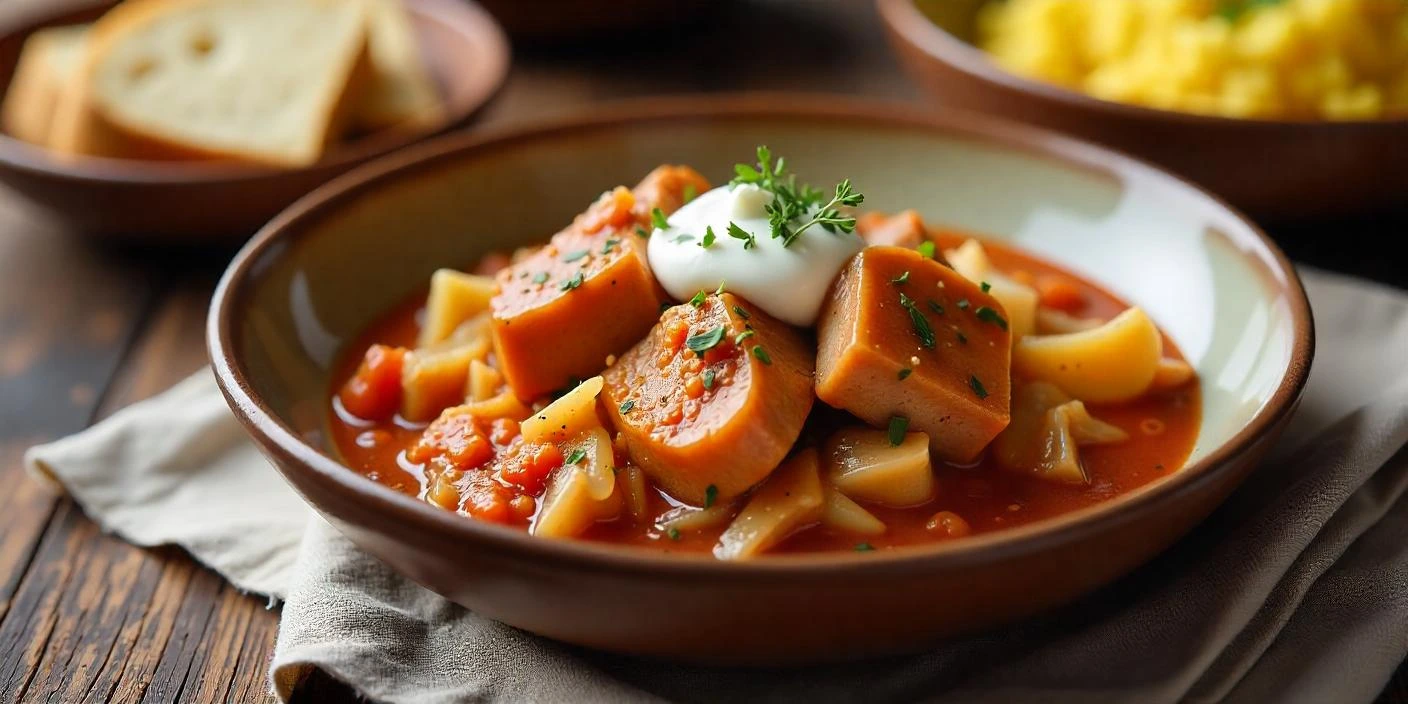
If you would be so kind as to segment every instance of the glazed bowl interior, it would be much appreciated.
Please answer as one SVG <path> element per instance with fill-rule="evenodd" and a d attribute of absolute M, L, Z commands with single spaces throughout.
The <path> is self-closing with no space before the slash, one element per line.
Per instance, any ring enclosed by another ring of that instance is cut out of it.
<path fill-rule="evenodd" d="M 867 207 L 891 211 L 914 207 L 931 223 L 1009 241 L 1098 282 L 1151 314 L 1200 373 L 1204 403 L 1199 439 L 1188 463 L 1198 463 L 1250 425 L 1291 372 L 1297 334 L 1293 310 L 1301 302 L 1298 284 L 1247 223 L 1190 187 L 1149 169 L 1054 138 L 1017 145 L 996 143 L 990 136 L 873 117 L 818 119 L 803 112 L 774 114 L 721 114 L 708 117 L 649 119 L 546 132 L 461 154 L 434 149 L 419 151 L 430 159 L 358 187 L 259 252 L 244 282 L 231 353 L 256 394 L 277 418 L 320 449 L 327 449 L 321 431 L 330 371 L 345 345 L 377 316 L 421 289 L 437 267 L 468 267 L 486 253 L 544 241 L 608 186 L 633 182 L 660 162 L 691 164 L 719 183 L 761 143 L 786 156 L 804 179 L 823 184 L 848 177 L 867 194 Z"/>

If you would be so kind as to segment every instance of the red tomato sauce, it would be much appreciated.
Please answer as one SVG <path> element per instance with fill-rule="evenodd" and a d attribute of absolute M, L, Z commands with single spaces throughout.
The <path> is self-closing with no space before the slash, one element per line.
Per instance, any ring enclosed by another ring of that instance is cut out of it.
<path fill-rule="evenodd" d="M 1003 470 L 985 455 L 969 467 L 935 462 L 938 489 L 934 498 L 923 505 L 900 509 L 868 504 L 864 507 L 887 525 L 886 534 L 862 539 L 818 525 L 804 529 L 771 550 L 771 554 L 886 548 L 928 543 L 1019 526 L 1098 504 L 1180 470 L 1193 449 L 1200 420 L 1200 392 L 1197 380 L 1167 391 L 1152 391 L 1134 401 L 1117 404 L 1087 404 L 1092 415 L 1129 433 L 1129 439 L 1122 443 L 1081 447 L 1079 458 L 1090 480 L 1087 485 L 1064 485 Z M 523 446 L 515 426 L 485 430 L 494 441 L 484 448 L 464 448 L 463 452 L 493 452 L 527 480 L 474 487 L 461 482 L 461 495 L 454 500 L 437 500 L 437 480 L 442 473 L 425 460 L 425 448 L 417 449 L 427 424 L 412 424 L 399 419 L 371 423 L 353 416 L 335 391 L 330 394 L 329 430 L 335 451 L 351 469 L 390 488 L 464 514 L 526 528 L 534 507 L 528 498 L 545 463 L 539 448 Z M 1128 308 L 1128 304 L 1096 285 L 1051 264 L 995 242 L 983 242 L 995 267 L 1040 291 L 1043 304 L 1076 316 L 1109 319 Z M 642 546 L 667 551 L 709 553 L 726 526 L 669 535 L 648 518 L 637 521 L 624 514 L 614 521 L 595 523 L 582 537 L 587 540 Z M 375 345 L 413 347 L 418 330 L 417 315 L 425 303 L 422 295 L 390 311 L 348 348 L 332 379 L 336 391 L 353 379 L 368 350 Z M 856 420 L 818 403 L 798 445 L 818 445 L 830 429 Z M 652 490 L 645 517 L 658 516 L 678 503 Z M 941 250 L 956 247 L 970 235 L 940 231 L 934 235 Z M 1181 353 L 1165 333 L 1163 356 L 1182 360 Z M 385 383 L 385 372 L 367 375 L 369 383 Z M 624 467 L 630 460 L 617 448 L 617 467 Z M 357 397 L 348 401 L 375 406 L 376 399 Z"/>

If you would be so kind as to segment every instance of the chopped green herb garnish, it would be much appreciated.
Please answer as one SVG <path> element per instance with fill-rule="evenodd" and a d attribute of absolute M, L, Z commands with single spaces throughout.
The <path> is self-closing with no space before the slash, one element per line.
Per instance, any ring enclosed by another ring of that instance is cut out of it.
<path fill-rule="evenodd" d="M 944 315 L 945 310 L 941 304 L 932 299 L 928 299 L 927 304 L 928 308 L 938 315 Z"/>
<path fill-rule="evenodd" d="M 693 240 L 693 236 L 687 233 L 685 233 L 677 236 L 670 241 L 679 244 L 688 242 Z"/>
<path fill-rule="evenodd" d="M 584 280 L 583 274 L 579 271 L 571 278 L 563 282 L 559 286 L 559 288 L 564 291 L 569 291 L 577 288 L 581 286 Z"/>
<path fill-rule="evenodd" d="M 988 395 L 988 393 L 981 381 L 974 375 L 970 375 L 969 384 L 972 389 L 979 399 L 985 399 Z"/>
<path fill-rule="evenodd" d="M 540 272 L 532 277 L 532 282 L 536 284 L 543 284 L 548 280 L 549 276 L 547 272 Z"/>
<path fill-rule="evenodd" d="M 757 246 L 756 238 L 753 234 L 743 229 L 734 222 L 730 222 L 727 229 L 728 235 L 732 238 L 744 241 L 743 249 L 747 250 Z"/>
<path fill-rule="evenodd" d="M 969 309 L 970 305 L 969 299 L 961 299 L 956 303 L 957 307 L 961 310 L 965 310 Z"/>
<path fill-rule="evenodd" d="M 586 456 L 586 451 L 581 448 L 576 448 L 568 455 L 564 461 L 565 465 L 575 465 L 582 461 Z"/>
<path fill-rule="evenodd" d="M 630 412 L 634 408 L 635 402 L 632 400 L 627 400 L 620 404 L 618 408 L 620 413 L 624 414 Z"/>
<path fill-rule="evenodd" d="M 702 376 L 702 381 L 703 385 L 706 390 L 711 390 L 715 383 L 716 373 L 711 369 L 705 371 Z"/>
<path fill-rule="evenodd" d="M 984 281 L 980 283 L 980 288 L 983 293 L 988 293 L 991 289 L 991 285 L 988 281 Z"/>
<path fill-rule="evenodd" d="M 740 306 L 736 305 L 733 307 L 733 311 L 740 317 L 745 320 L 747 320 L 751 318 L 750 314 L 744 309 Z"/>
<path fill-rule="evenodd" d="M 588 249 L 581 249 L 562 256 L 562 261 L 569 263 L 582 259 L 590 253 Z"/>
<path fill-rule="evenodd" d="M 974 311 L 979 320 L 994 324 L 1004 330 L 1008 330 L 1008 323 L 997 311 L 990 307 L 983 306 Z"/>
<path fill-rule="evenodd" d="M 875 549 L 872 545 L 866 542 L 862 542 L 855 545 L 854 551 L 859 552 L 865 552 L 874 551 Z"/>
<path fill-rule="evenodd" d="M 754 330 L 749 329 L 739 333 L 735 336 L 733 341 L 736 346 L 741 346 L 742 342 L 756 334 Z"/>
<path fill-rule="evenodd" d="M 912 368 L 901 368 L 897 374 L 897 378 L 902 381 L 909 377 L 912 374 L 913 370 Z"/>
<path fill-rule="evenodd" d="M 699 308 L 704 303 L 707 297 L 707 293 L 703 290 L 699 290 L 688 302 L 692 307 Z"/>
<path fill-rule="evenodd" d="M 656 229 L 665 230 L 669 229 L 670 225 L 666 217 L 663 213 L 660 208 L 657 207 L 652 209 L 651 214 L 651 220 L 652 224 Z"/>
<path fill-rule="evenodd" d="M 709 508 L 713 506 L 717 498 L 718 490 L 715 485 L 711 484 L 706 487 L 705 493 L 704 508 Z"/>
<path fill-rule="evenodd" d="M 709 330 L 689 337 L 686 341 L 686 347 L 690 350 L 701 356 L 708 350 L 719 344 L 724 335 L 724 329 L 721 325 Z"/>
<path fill-rule="evenodd" d="M 930 241 L 924 241 L 918 245 L 917 250 L 920 254 L 930 259 L 934 259 L 936 254 L 936 246 L 934 242 Z"/>
<path fill-rule="evenodd" d="M 716 237 L 714 232 L 711 226 L 708 226 L 700 244 L 701 247 L 707 249 L 711 247 L 715 243 Z"/>
<path fill-rule="evenodd" d="M 905 308 L 909 315 L 916 334 L 923 346 L 930 349 L 935 348 L 936 340 L 932 327 L 912 299 L 903 293 L 900 293 L 900 305 Z"/>
<path fill-rule="evenodd" d="M 955 332 L 957 340 L 962 344 L 967 344 L 968 340 L 967 336 L 960 330 L 956 330 Z"/>
<path fill-rule="evenodd" d="M 620 240 L 616 239 L 607 239 L 604 244 L 602 250 L 602 254 L 609 254 L 616 245 L 620 244 Z"/>
<path fill-rule="evenodd" d="M 635 234 L 639 237 L 644 238 L 648 238 L 651 233 L 640 226 L 636 226 L 634 229 Z"/>
<path fill-rule="evenodd" d="M 897 447 L 903 443 L 906 435 L 909 424 L 909 419 L 901 415 L 894 415 L 889 419 L 888 428 L 888 440 L 891 445 Z"/>
<path fill-rule="evenodd" d="M 684 185 L 682 193 L 683 197 L 683 203 L 689 203 L 697 197 L 697 190 L 693 184 L 688 183 Z"/>
<path fill-rule="evenodd" d="M 676 527 L 672 527 L 668 529 L 667 534 L 670 539 L 674 541 L 678 541 L 680 539 L 681 535 L 680 531 Z"/>
<path fill-rule="evenodd" d="M 766 365 L 771 365 L 772 361 L 769 354 L 766 351 L 761 345 L 755 345 L 751 351 L 754 356 L 755 357 Z"/>
<path fill-rule="evenodd" d="M 735 165 L 736 176 L 729 185 L 753 184 L 773 194 L 773 200 L 764 208 L 769 215 L 769 222 L 772 238 L 783 240 L 783 245 L 788 246 L 814 224 L 834 234 L 839 232 L 850 233 L 855 229 L 855 218 L 843 216 L 839 208 L 858 206 L 864 202 L 864 195 L 854 192 L 849 180 L 844 180 L 836 185 L 833 197 L 823 204 L 824 192 L 805 184 L 798 185 L 794 175 L 786 174 L 785 160 L 780 157 L 774 162 L 767 147 L 759 146 L 756 152 L 758 161 L 756 166 L 740 163 Z M 793 221 L 808 218 L 799 225 L 793 225 Z M 815 208 L 815 214 L 807 216 Z"/>
<path fill-rule="evenodd" d="M 910 275 L 910 271 L 906 270 L 906 271 L 891 280 L 891 283 L 898 285 L 902 285 L 908 282 Z"/>
<path fill-rule="evenodd" d="M 725 281 L 721 280 L 719 284 L 714 292 L 714 295 L 719 296 L 725 293 Z"/>

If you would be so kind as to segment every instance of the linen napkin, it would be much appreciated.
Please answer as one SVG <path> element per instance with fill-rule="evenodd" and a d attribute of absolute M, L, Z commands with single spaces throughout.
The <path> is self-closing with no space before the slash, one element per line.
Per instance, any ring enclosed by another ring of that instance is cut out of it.
<path fill-rule="evenodd" d="M 1317 323 L 1318 351 L 1302 407 L 1271 457 L 1213 516 L 1178 545 L 1135 573 L 1070 606 L 1007 628 L 959 639 L 922 655 L 836 666 L 768 671 L 690 667 L 598 653 L 539 638 L 475 615 L 400 577 L 358 549 L 304 506 L 242 435 L 207 370 L 70 438 L 30 449 L 25 461 L 36 477 L 65 490 L 102 526 L 141 546 L 174 542 L 241 588 L 285 600 L 270 685 L 283 700 L 316 667 L 374 700 L 392 702 L 543 701 L 899 701 L 939 699 L 964 702 L 1371 701 L 1408 654 L 1408 305 L 1408 294 L 1318 271 L 1302 271 Z"/>

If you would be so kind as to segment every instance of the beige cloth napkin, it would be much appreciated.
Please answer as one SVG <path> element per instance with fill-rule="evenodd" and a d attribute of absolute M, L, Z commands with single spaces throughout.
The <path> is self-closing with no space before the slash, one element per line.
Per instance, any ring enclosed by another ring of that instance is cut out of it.
<path fill-rule="evenodd" d="M 1408 373 L 1408 294 L 1312 270 L 1304 273 L 1318 327 L 1319 348 L 1303 406 L 1274 455 L 1214 516 L 1176 547 L 1127 578 L 1064 609 L 1012 627 L 953 642 L 929 654 L 883 661 L 788 671 L 702 669 L 612 656 L 550 642 L 477 616 L 396 575 L 311 514 L 245 440 L 206 371 L 73 437 L 31 449 L 26 458 L 35 475 L 66 490 L 103 526 L 140 545 L 176 543 L 240 587 L 286 600 L 272 668 L 272 688 L 283 699 L 312 668 L 320 668 L 375 700 L 392 702 L 737 700 L 1039 702 L 1084 701 L 1372 701 L 1408 652 Z"/>

